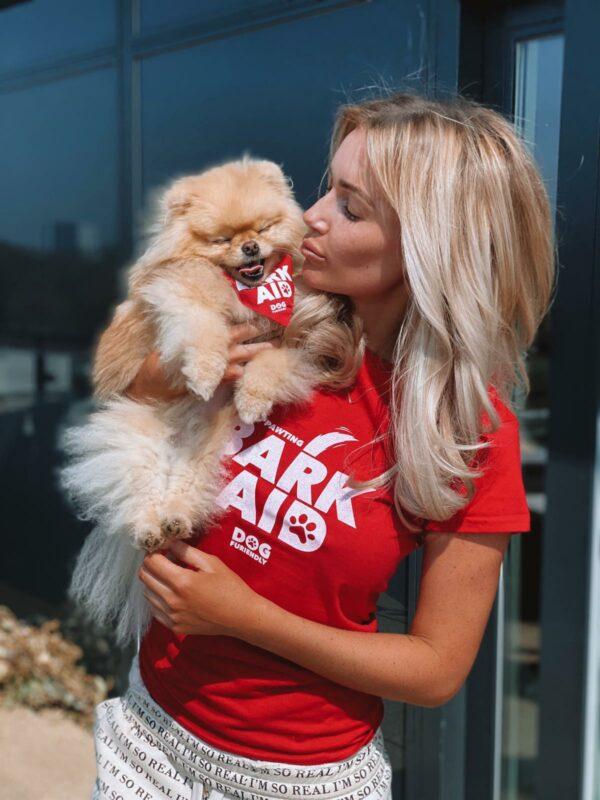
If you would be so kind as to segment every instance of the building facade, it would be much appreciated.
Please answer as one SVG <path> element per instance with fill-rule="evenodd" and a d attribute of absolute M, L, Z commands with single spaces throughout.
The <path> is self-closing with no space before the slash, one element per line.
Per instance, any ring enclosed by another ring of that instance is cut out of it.
<path fill-rule="evenodd" d="M 533 525 L 532 533 L 512 538 L 503 567 L 498 593 L 478 659 L 463 690 L 445 707 L 428 709 L 386 702 L 385 738 L 394 766 L 395 800 L 600 800 L 600 469 L 600 328 L 599 175 L 600 63 L 593 34 L 600 28 L 600 5 L 585 1 L 485 3 L 431 0 L 420 3 L 395 0 L 102 0 L 34 0 L 0 3 L 0 171 L 6 192 L 0 193 L 0 460 L 9 543 L 0 567 L 0 602 L 60 614 L 75 556 L 88 529 L 76 520 L 56 486 L 57 432 L 89 411 L 89 368 L 92 349 L 122 291 L 120 272 L 132 261 L 147 193 L 174 177 L 247 152 L 282 163 L 304 208 L 318 199 L 335 107 L 342 101 L 370 96 L 380 88 L 415 89 L 437 97 L 460 91 L 509 115 L 531 148 L 544 177 L 555 212 L 559 261 L 558 292 L 527 360 L 532 392 L 515 400 L 519 409 L 524 477 Z M 379 607 L 380 631 L 405 632 L 416 607 L 421 553 L 416 552 L 393 579 Z"/>

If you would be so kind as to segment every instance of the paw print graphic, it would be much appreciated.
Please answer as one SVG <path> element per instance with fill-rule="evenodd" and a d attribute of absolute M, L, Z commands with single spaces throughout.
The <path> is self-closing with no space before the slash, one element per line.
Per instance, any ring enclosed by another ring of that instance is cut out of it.
<path fill-rule="evenodd" d="M 307 514 L 300 514 L 298 517 L 294 516 L 290 516 L 290 522 L 289 529 L 292 533 L 296 534 L 301 541 L 304 543 L 308 540 L 313 540 L 317 537 L 310 532 L 315 530 L 317 526 L 314 522 L 309 522 Z"/>

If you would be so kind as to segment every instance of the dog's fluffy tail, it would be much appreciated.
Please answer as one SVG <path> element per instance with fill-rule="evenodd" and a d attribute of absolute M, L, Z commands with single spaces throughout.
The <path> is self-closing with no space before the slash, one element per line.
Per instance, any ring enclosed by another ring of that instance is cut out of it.
<path fill-rule="evenodd" d="M 109 401 L 93 413 L 82 426 L 63 428 L 58 437 L 58 446 L 68 458 L 67 463 L 57 470 L 58 483 L 74 507 L 79 519 L 106 524 L 113 530 L 129 531 L 129 536 L 133 535 L 134 526 L 152 496 L 162 497 L 166 489 L 169 466 L 169 448 L 167 441 L 172 430 L 162 419 L 156 408 L 125 398 L 117 398 Z"/>
<path fill-rule="evenodd" d="M 81 608 L 91 621 L 102 626 L 112 627 L 116 623 L 115 633 L 118 644 L 124 647 L 133 642 L 140 642 L 152 619 L 150 607 L 143 593 L 143 584 L 137 574 L 146 553 L 135 548 L 128 537 L 112 532 L 100 523 L 89 534 L 77 558 L 68 591 L 68 596 Z"/>

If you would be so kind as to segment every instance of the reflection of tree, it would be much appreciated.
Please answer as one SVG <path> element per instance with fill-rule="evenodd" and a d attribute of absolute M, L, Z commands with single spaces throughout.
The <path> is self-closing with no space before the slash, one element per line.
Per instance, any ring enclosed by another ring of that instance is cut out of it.
<path fill-rule="evenodd" d="M 55 346 L 84 348 L 90 346 L 99 330 L 105 326 L 118 295 L 116 267 L 120 259 L 117 247 L 105 247 L 95 258 L 80 252 L 44 252 L 0 241 L 0 341 L 27 346 L 42 342 Z"/>

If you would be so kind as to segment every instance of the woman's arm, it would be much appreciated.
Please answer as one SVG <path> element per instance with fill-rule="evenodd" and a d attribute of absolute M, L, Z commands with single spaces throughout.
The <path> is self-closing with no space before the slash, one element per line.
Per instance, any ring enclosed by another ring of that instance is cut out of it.
<path fill-rule="evenodd" d="M 179 541 L 171 541 L 169 557 L 157 552 L 146 556 L 138 574 L 145 587 L 144 594 L 152 605 L 157 620 L 178 634 L 229 635 L 270 651 L 344 686 L 381 697 L 427 707 L 443 705 L 458 692 L 468 675 L 477 654 L 498 587 L 499 572 L 510 534 L 458 534 L 428 533 L 425 540 L 422 576 L 417 609 L 408 634 L 350 631 L 311 621 L 286 610 L 254 591 L 219 558 Z M 175 564 L 172 555 L 184 565 Z"/>
<path fill-rule="evenodd" d="M 146 358 L 136 376 L 125 391 L 125 395 L 131 399 L 142 401 L 146 399 L 156 399 L 165 401 L 177 398 L 186 394 L 188 389 L 175 389 L 169 384 L 160 360 L 159 352 L 154 350 Z"/>
<path fill-rule="evenodd" d="M 253 608 L 253 615 L 235 635 L 252 644 L 282 656 L 344 686 L 392 700 L 428 707 L 436 707 L 449 701 L 461 688 L 474 663 L 497 591 L 500 567 L 511 534 L 436 534 L 426 534 L 418 606 L 408 634 L 375 633 L 348 631 L 310 621 L 291 613 L 262 597 Z"/>
<path fill-rule="evenodd" d="M 165 401 L 171 400 L 186 394 L 188 389 L 175 389 L 169 383 L 160 359 L 159 351 L 154 350 L 146 358 L 136 376 L 124 392 L 127 397 L 139 401 L 150 399 Z M 271 342 L 250 343 L 244 344 L 244 341 L 260 335 L 260 330 L 250 323 L 241 323 L 230 327 L 229 365 L 224 375 L 224 380 L 237 380 L 243 373 L 243 365 L 249 361 L 252 357 L 262 350 L 277 346 Z"/>

